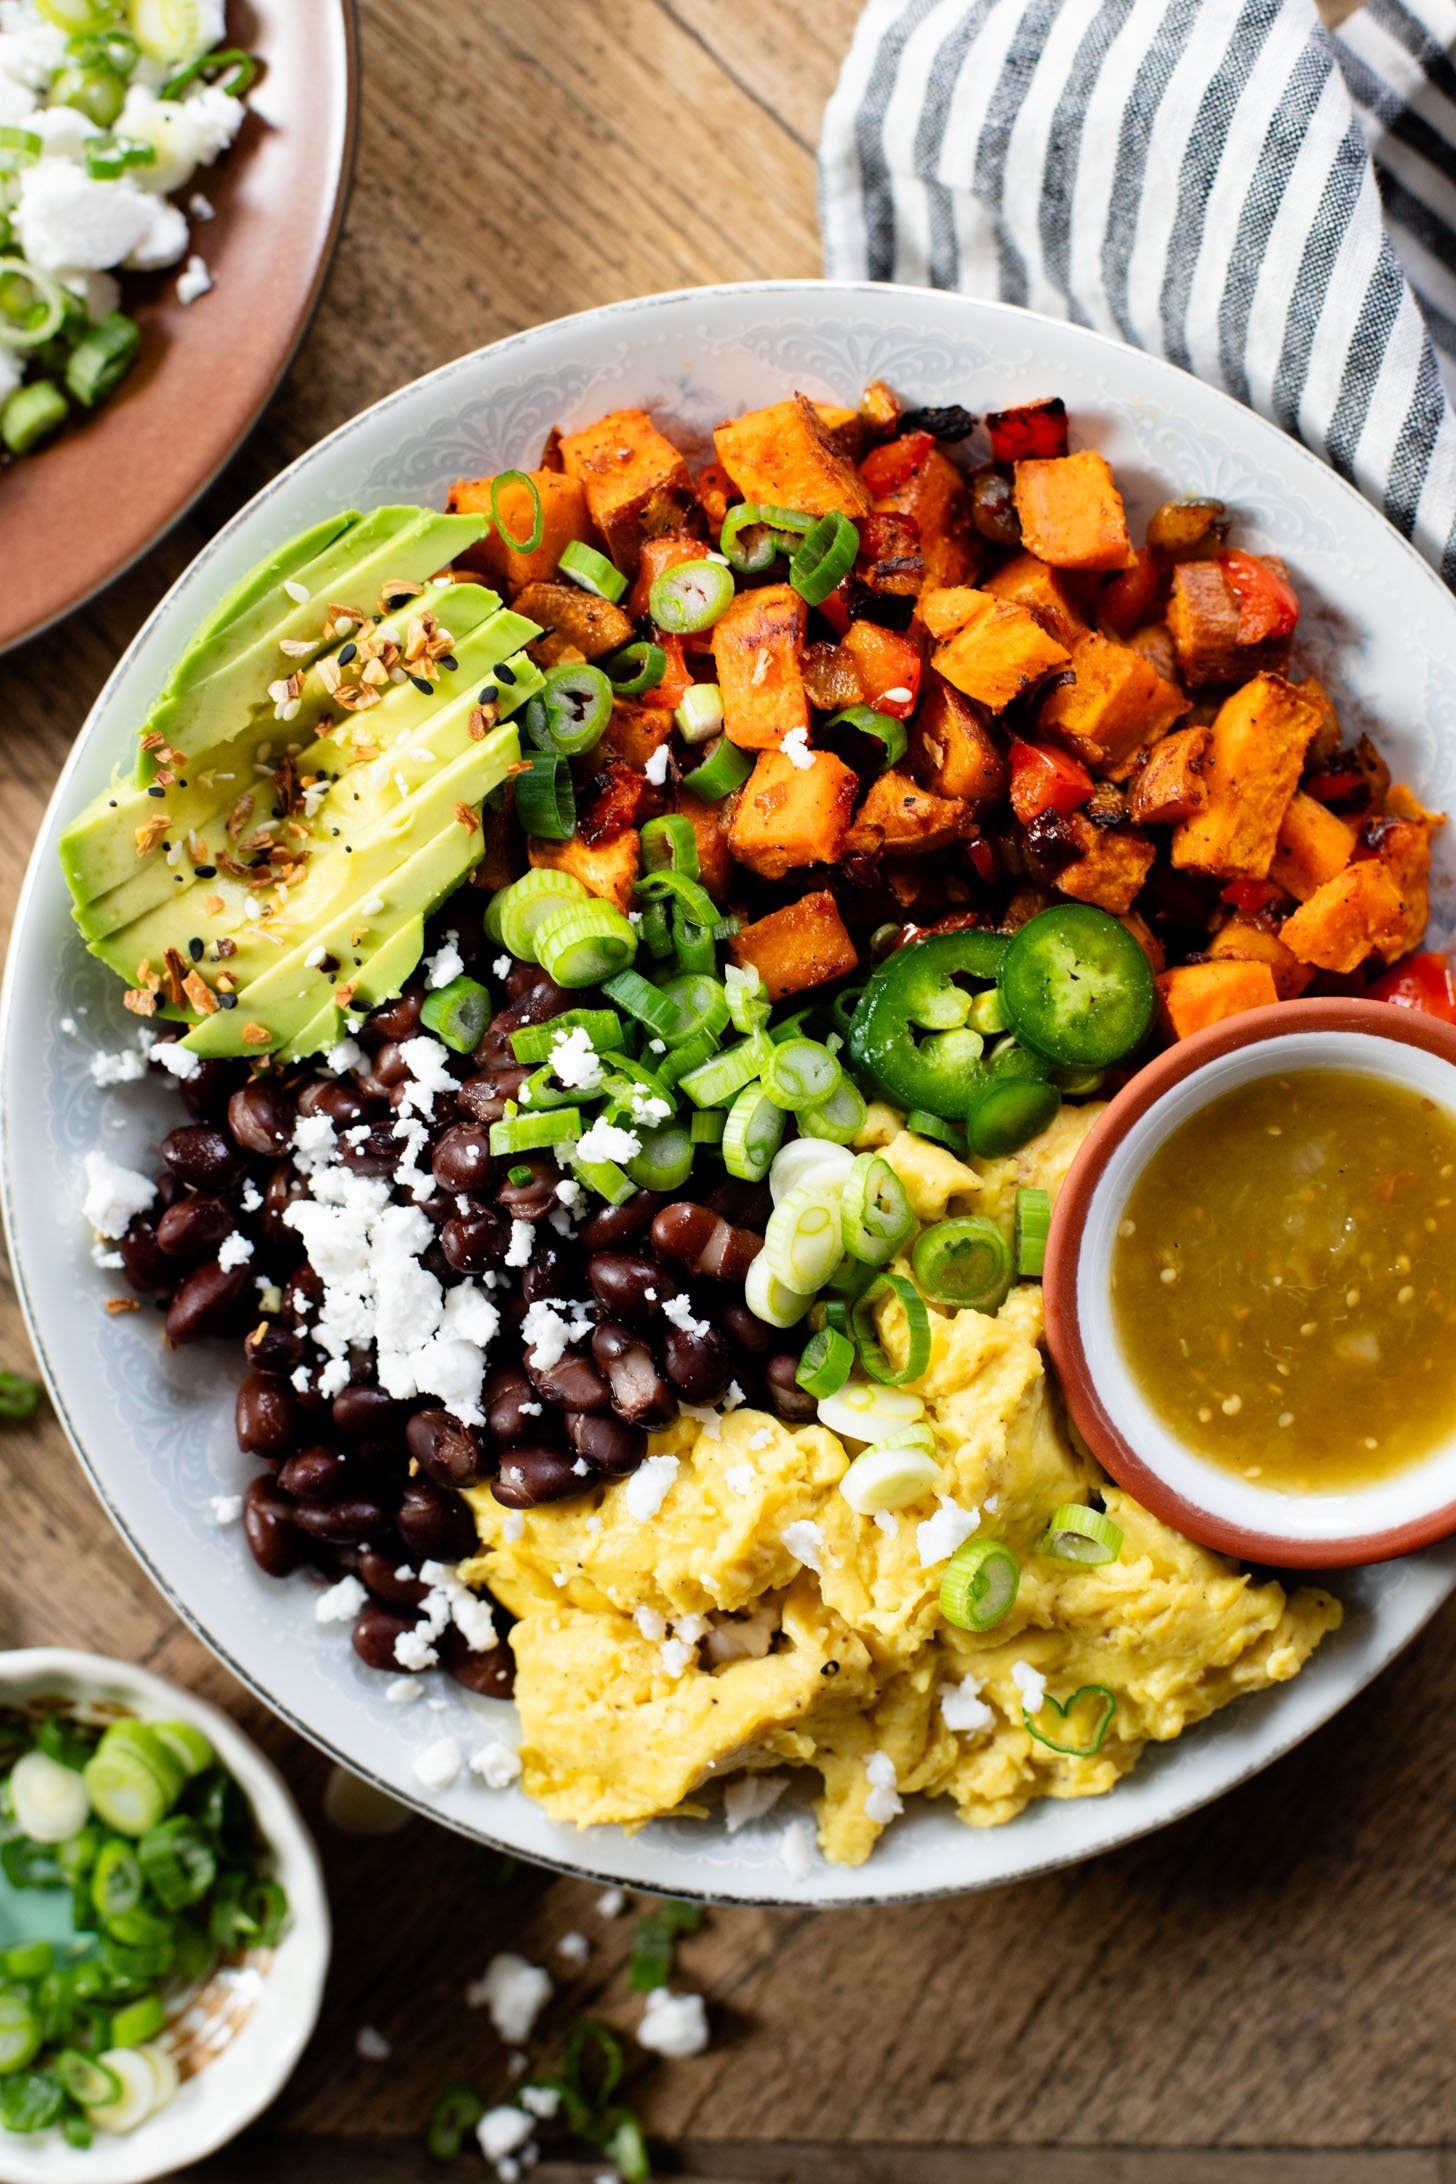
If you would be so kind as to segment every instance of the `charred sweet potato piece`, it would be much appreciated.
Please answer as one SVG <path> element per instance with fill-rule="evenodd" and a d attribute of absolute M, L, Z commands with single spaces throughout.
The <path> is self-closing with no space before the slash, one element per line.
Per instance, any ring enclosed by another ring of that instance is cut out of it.
<path fill-rule="evenodd" d="M 917 608 L 917 616 L 931 636 L 938 640 L 947 639 L 981 611 L 985 593 L 969 585 L 940 588 L 927 587 L 922 593 Z"/>
<path fill-rule="evenodd" d="M 917 525 L 910 515 L 876 512 L 865 518 L 859 526 L 861 543 L 853 574 L 856 587 L 862 586 L 866 592 L 900 600 L 916 598 L 924 583 L 926 570 Z"/>
<path fill-rule="evenodd" d="M 687 514 L 696 505 L 691 475 L 683 454 L 658 430 L 645 410 L 629 408 L 615 411 L 560 441 L 560 453 L 566 474 L 581 481 L 592 517 L 615 564 L 627 574 L 634 573 L 644 536 L 682 528 Z"/>
<path fill-rule="evenodd" d="M 525 586 L 554 576 L 563 548 L 573 540 L 590 542 L 593 530 L 581 482 L 553 470 L 543 469 L 529 474 L 539 494 L 543 529 L 540 544 L 526 552 L 508 546 L 494 525 L 485 537 L 460 556 L 462 564 L 490 578 L 514 598 Z M 528 538 L 535 527 L 535 508 L 527 487 L 513 478 L 502 485 L 498 497 L 500 513 L 513 537 Z M 450 490 L 448 510 L 491 516 L 492 476 L 458 481 Z"/>
<path fill-rule="evenodd" d="M 801 671 L 806 692 L 813 705 L 830 713 L 863 702 L 865 695 L 858 667 L 852 650 L 846 645 L 817 641 L 806 647 L 801 663 Z"/>
<path fill-rule="evenodd" d="M 967 831 L 970 815 L 964 802 L 939 796 L 918 787 L 908 774 L 892 767 L 874 780 L 861 806 L 845 847 L 852 854 L 874 856 L 880 853 L 895 856 L 920 855 L 946 848 Z"/>
<path fill-rule="evenodd" d="M 787 401 L 741 415 L 716 429 L 714 439 L 718 459 L 744 499 L 818 515 L 839 512 L 853 518 L 869 515 L 872 503 L 850 456 L 841 449 L 813 404 L 797 393 Z"/>
<path fill-rule="evenodd" d="M 703 559 L 707 550 L 706 542 L 695 536 L 679 532 L 645 540 L 640 553 L 636 578 L 624 603 L 628 616 L 635 618 L 649 613 L 649 597 L 652 584 L 664 571 L 687 562 Z"/>
<path fill-rule="evenodd" d="M 660 806 L 659 794 L 639 769 L 621 758 L 608 757 L 602 762 L 594 752 L 578 797 L 578 834 L 587 847 L 595 850 L 615 840 L 628 829 L 635 829 Z"/>
<path fill-rule="evenodd" d="M 1294 686 L 1275 674 L 1265 672 L 1231 695 L 1222 706 L 1211 728 L 1204 775 L 1208 795 L 1203 808 L 1179 824 L 1172 841 L 1172 864 L 1227 879 L 1268 876 L 1281 825 L 1298 781 L 1306 748 L 1317 727 L 1319 715 Z"/>
<path fill-rule="evenodd" d="M 613 705 L 612 716 L 597 752 L 604 757 L 618 757 L 640 769 L 644 768 L 656 749 L 669 739 L 673 728 L 673 715 L 664 709 L 641 706 L 625 699 L 616 699 Z"/>
<path fill-rule="evenodd" d="M 936 594 L 938 619 L 954 611 L 958 618 L 951 633 L 933 656 L 932 666 L 962 693 L 997 713 L 1070 659 L 1065 647 L 1049 636 L 1028 608 L 985 593 L 958 588 Z M 927 625 L 937 634 L 935 623 L 925 614 Z"/>
<path fill-rule="evenodd" d="M 810 768 L 799 767 L 777 750 L 761 751 L 754 771 L 739 797 L 729 829 L 729 845 L 736 859 L 767 879 L 779 879 L 796 866 L 839 861 L 849 830 L 859 783 L 853 770 L 829 752 L 815 752 Z"/>
<path fill-rule="evenodd" d="M 817 403 L 812 406 L 817 417 L 837 451 L 857 464 L 864 452 L 869 430 L 867 421 L 859 410 L 836 404 Z"/>
<path fill-rule="evenodd" d="M 939 797 L 958 798 L 972 805 L 992 802 L 1005 793 L 1009 775 L 1008 763 L 976 706 L 939 676 L 932 672 L 911 726 L 910 766 L 918 779 Z"/>
<path fill-rule="evenodd" d="M 1163 680 L 1176 685 L 1179 678 L 1179 666 L 1176 651 L 1171 634 L 1165 622 L 1158 621 L 1145 624 L 1131 633 L 1126 640 L 1130 647 L 1141 653 L 1150 663 Z"/>
<path fill-rule="evenodd" d="M 1356 830 L 1351 824 L 1302 791 L 1296 790 L 1284 815 L 1268 877 L 1297 901 L 1305 901 L 1349 862 L 1356 846 Z"/>
<path fill-rule="evenodd" d="M 674 797 L 673 809 L 688 819 L 693 828 L 698 852 L 701 883 L 716 901 L 721 901 L 727 894 L 732 878 L 732 858 L 728 843 L 726 814 L 721 804 L 704 802 L 680 785 Z"/>
<path fill-rule="evenodd" d="M 724 707 L 725 730 L 731 742 L 748 749 L 776 749 L 793 728 L 809 728 L 810 714 L 801 668 L 807 618 L 805 600 L 788 584 L 775 584 L 740 592 L 713 628 L 712 651 Z"/>
<path fill-rule="evenodd" d="M 1104 456 L 1090 449 L 1060 457 L 1017 462 L 1014 496 L 1025 549 L 1056 567 L 1093 571 L 1125 569 L 1133 560 L 1123 501 Z"/>
<path fill-rule="evenodd" d="M 548 638 L 554 637 L 560 645 L 571 645 L 584 659 L 593 660 L 632 641 L 634 630 L 631 618 L 613 603 L 566 582 L 535 581 L 517 595 L 516 610 L 539 623 Z M 552 652 L 551 662 L 562 656 L 558 648 Z"/>
<path fill-rule="evenodd" d="M 1183 561 L 1174 570 L 1166 617 L 1183 677 L 1191 685 L 1216 685 L 1238 682 L 1277 665 L 1286 655 L 1287 647 L 1282 639 L 1253 643 L 1240 641 L 1241 605 L 1219 559 Z"/>
<path fill-rule="evenodd" d="M 972 522 L 969 490 L 961 470 L 936 448 L 919 468 L 898 488 L 875 501 L 875 513 L 899 513 L 913 520 L 917 527 L 924 585 L 939 587 L 973 584 L 985 557 L 984 546 Z"/>
<path fill-rule="evenodd" d="M 1030 610 L 1047 633 L 1069 651 L 1090 628 L 1075 598 L 1056 571 L 1030 553 L 1017 553 L 984 582 L 984 590 L 994 596 L 1019 603 Z"/>
<path fill-rule="evenodd" d="M 1431 826 L 1419 821 L 1386 819 L 1374 822 L 1368 831 L 1375 844 L 1376 854 L 1396 888 L 1400 906 L 1398 930 L 1378 944 L 1378 951 L 1388 963 L 1418 947 L 1429 919 L 1429 882 L 1431 859 Z"/>
<path fill-rule="evenodd" d="M 1137 824 L 1175 824 L 1201 809 L 1208 796 L 1202 773 L 1209 731 L 1196 725 L 1165 736 L 1151 746 L 1130 786 L 1130 813 Z"/>
<path fill-rule="evenodd" d="M 1210 941 L 1207 952 L 1211 959 L 1266 963 L 1272 973 L 1278 1000 L 1298 998 L 1308 986 L 1314 974 L 1312 969 L 1299 961 L 1277 931 L 1255 918 L 1236 915 L 1229 920 Z"/>
<path fill-rule="evenodd" d="M 1403 938 L 1410 922 L 1400 886 L 1381 857 L 1369 857 L 1348 865 L 1320 887 L 1281 926 L 1281 938 L 1299 961 L 1331 972 L 1350 973 L 1376 952 L 1392 962 L 1412 944 Z M 1425 925 L 1423 915 L 1416 937 Z"/>
<path fill-rule="evenodd" d="M 1278 996 L 1272 972 L 1266 963 L 1242 960 L 1226 960 L 1183 965 L 1167 971 L 1156 977 L 1160 1014 L 1166 1028 L 1175 1039 L 1183 1039 L 1218 1022 L 1251 1009 L 1274 1004 Z"/>
<path fill-rule="evenodd" d="M 1099 829 L 1081 812 L 1057 816 L 1076 854 L 1054 874 L 1054 883 L 1059 892 L 1080 901 L 1092 903 L 1118 916 L 1127 913 L 1141 890 L 1156 855 L 1154 845 L 1144 837 L 1119 829 Z"/>
<path fill-rule="evenodd" d="M 1131 772 L 1139 748 L 1166 733 L 1190 705 L 1179 687 L 1163 681 L 1141 653 L 1092 631 L 1072 647 L 1072 680 L 1057 683 L 1042 701 L 1039 714 L 1040 728 L 1067 744 L 1084 761 L 1118 780 Z"/>
<path fill-rule="evenodd" d="M 848 975 L 858 967 L 858 955 L 830 892 L 817 891 L 744 927 L 729 943 L 732 953 L 739 965 L 756 967 L 774 1001 Z"/>
<path fill-rule="evenodd" d="M 564 842 L 528 837 L 528 852 L 531 866 L 566 871 L 581 881 L 589 892 L 611 902 L 624 912 L 631 906 L 640 863 L 640 837 L 635 830 L 627 830 L 601 846 L 591 847 L 577 835 Z"/>

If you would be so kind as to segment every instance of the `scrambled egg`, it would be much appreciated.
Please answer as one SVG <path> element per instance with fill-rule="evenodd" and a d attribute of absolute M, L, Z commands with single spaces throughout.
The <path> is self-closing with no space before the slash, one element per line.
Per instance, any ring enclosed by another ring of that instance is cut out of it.
<path fill-rule="evenodd" d="M 666 1813 L 708 1814 L 707 1789 L 741 1772 L 810 1767 L 823 1782 L 816 1808 L 825 1857 L 860 1864 L 905 1794 L 948 1796 L 969 1825 L 999 1825 L 1038 1797 L 1080 1797 L 1108 1791 L 1151 1741 L 1167 1741 L 1233 1698 L 1294 1676 L 1341 1613 L 1327 1593 L 1258 1582 L 1154 1520 L 1074 1448 L 1043 1361 L 1040 1288 L 1017 1286 L 997 1315 L 932 1310 L 932 1360 L 918 1382 L 943 1469 L 938 1494 L 882 1520 L 856 1514 L 836 1489 L 853 1452 L 823 1426 L 791 1428 L 754 1409 L 680 1419 L 651 1442 L 669 1484 L 654 1515 L 639 1516 L 622 1481 L 570 1502 L 511 1514 L 484 1489 L 472 1494 L 482 1552 L 460 1574 L 489 1588 L 512 1613 L 525 1787 L 559 1821 L 636 1825 Z M 1008 1214 L 1018 1182 L 1056 1190 L 1096 1110 L 1069 1110 L 1023 1154 L 976 1172 L 942 1148 L 906 1134 L 891 1109 L 872 1107 L 861 1145 L 883 1145 L 923 1221 L 975 1208 Z M 1023 1565 L 1019 1596 L 1002 1623 L 980 1637 L 944 1623 L 938 1589 L 957 1515 L 1011 1548 Z M 1125 1539 L 1119 1559 L 1095 1568 L 1061 1562 L 1034 1551 L 1052 1511 L 1096 1488 Z M 1075 1693 L 1103 1686 L 1117 1702 L 1100 1747 L 1087 1758 L 1106 1700 Z M 1031 1707 L 1039 1730 L 1075 1750 L 1061 1754 L 1029 1733 L 1025 1708 L 1045 1682 L 1046 1704 Z M 881 1333 L 893 1357 L 898 1329 L 887 1323 Z"/>

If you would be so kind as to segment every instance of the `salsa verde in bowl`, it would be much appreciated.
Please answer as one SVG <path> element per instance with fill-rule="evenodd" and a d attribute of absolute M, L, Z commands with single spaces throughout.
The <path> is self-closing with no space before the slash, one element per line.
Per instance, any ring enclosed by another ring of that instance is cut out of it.
<path fill-rule="evenodd" d="M 1456 1263 L 1456 1030 L 1443 1020 L 1369 1000 L 1304 1000 L 1242 1015 L 1180 1044 L 1156 1059 L 1112 1103 L 1091 1134 L 1053 1217 L 1045 1281 L 1048 1339 L 1074 1422 L 1106 1469 L 1158 1513 L 1207 1545 L 1280 1567 L 1340 1567 L 1400 1556 L 1456 1532 L 1456 1394 L 1447 1365 Z"/>

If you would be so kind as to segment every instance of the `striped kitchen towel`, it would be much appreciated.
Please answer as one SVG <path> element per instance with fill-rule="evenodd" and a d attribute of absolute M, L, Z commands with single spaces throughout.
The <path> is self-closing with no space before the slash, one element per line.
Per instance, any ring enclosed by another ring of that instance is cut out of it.
<path fill-rule="evenodd" d="M 921 283 L 1014 302 L 1122 337 L 1221 387 L 1299 437 L 1354 482 L 1456 585 L 1456 4 L 1456 0 L 1370 0 L 1331 35 L 1305 0 L 869 0 L 826 115 L 819 165 L 826 264 L 830 276 Z"/>

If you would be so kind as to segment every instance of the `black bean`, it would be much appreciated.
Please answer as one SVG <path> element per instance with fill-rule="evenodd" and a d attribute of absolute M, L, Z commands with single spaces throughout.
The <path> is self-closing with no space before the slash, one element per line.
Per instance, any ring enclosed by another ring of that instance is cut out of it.
<path fill-rule="evenodd" d="M 281 1161 L 272 1170 L 264 1192 L 264 1204 L 259 1217 L 259 1224 L 264 1236 L 272 1242 L 298 1244 L 298 1232 L 289 1226 L 283 1217 L 289 1206 L 309 1195 L 307 1181 L 289 1161 Z"/>
<path fill-rule="evenodd" d="M 297 1528 L 313 1539 L 330 1544 L 356 1543 L 377 1538 L 389 1528 L 390 1518 L 379 1501 L 369 1495 L 347 1494 L 335 1500 L 300 1501 L 293 1506 L 292 1519 Z"/>
<path fill-rule="evenodd" d="M 646 1328 L 665 1295 L 664 1285 L 669 1279 L 654 1259 L 621 1251 L 597 1251 L 587 1262 L 587 1280 L 602 1309 L 612 1320 Z"/>
<path fill-rule="evenodd" d="M 418 1577 L 409 1572 L 399 1548 L 392 1554 L 369 1545 L 359 1549 L 357 1574 L 372 1594 L 387 1605 L 404 1610 L 414 1610 L 421 1606 L 429 1589 Z M 401 1568 L 406 1569 L 406 1575 L 400 1576 Z"/>
<path fill-rule="evenodd" d="M 180 1080 L 179 1087 L 182 1103 L 193 1116 L 200 1120 L 214 1120 L 222 1115 L 232 1090 L 238 1085 L 244 1065 L 215 1058 L 203 1058 L 189 1077 Z"/>
<path fill-rule="evenodd" d="M 241 1333 L 247 1323 L 255 1279 L 248 1264 L 224 1270 L 215 1259 L 193 1269 L 181 1283 L 168 1309 L 165 1324 L 168 1340 L 175 1345 L 208 1337 Z"/>
<path fill-rule="evenodd" d="M 579 1349 L 569 1349 L 552 1365 L 545 1367 L 533 1365 L 528 1354 L 526 1370 L 537 1393 L 546 1403 L 574 1411 L 599 1412 L 609 1408 L 611 1394 L 606 1380 L 586 1352 Z"/>
<path fill-rule="evenodd" d="M 350 1384 L 333 1397 L 331 1405 L 332 1421 L 340 1432 L 353 1440 L 387 1440 L 403 1432 L 409 1416 L 409 1405 L 389 1396 L 372 1381 L 359 1381 Z"/>
<path fill-rule="evenodd" d="M 581 1261 L 575 1250 L 548 1237 L 541 1237 L 538 1231 L 538 1238 L 533 1242 L 532 1257 L 521 1273 L 520 1289 L 527 1303 L 572 1297 L 579 1292 L 581 1277 Z"/>
<path fill-rule="evenodd" d="M 348 1080 L 323 1078 L 313 1080 L 304 1086 L 298 1095 L 297 1109 L 299 1116 L 325 1115 L 337 1130 L 358 1124 L 368 1114 L 368 1102 L 357 1086 Z"/>
<path fill-rule="evenodd" d="M 396 1653 L 397 1641 L 415 1627 L 415 1619 L 372 1602 L 361 1610 L 353 1625 L 352 1641 L 355 1652 L 366 1665 L 378 1671 L 406 1672 Z"/>
<path fill-rule="evenodd" d="M 514 1655 L 508 1645 L 502 1643 L 480 1652 L 472 1651 L 462 1633 L 452 1625 L 442 1634 L 438 1644 L 441 1664 L 449 1675 L 465 1688 L 480 1695 L 502 1699 L 509 1698 L 514 1691 L 515 1671 Z"/>
<path fill-rule="evenodd" d="M 580 1004 L 580 995 L 556 984 L 545 971 L 536 966 L 522 966 L 530 975 L 518 980 L 519 990 L 511 993 L 511 980 L 506 981 L 511 1005 L 497 1013 L 492 1026 L 508 1032 L 546 1021 Z"/>
<path fill-rule="evenodd" d="M 733 1282 L 741 1281 L 762 1246 L 762 1237 L 744 1228 L 735 1227 L 707 1206 L 681 1201 L 664 1207 L 653 1220 L 651 1234 L 654 1249 L 692 1274 Z"/>
<path fill-rule="evenodd" d="M 432 1171 L 439 1185 L 448 1192 L 466 1194 L 483 1191 L 498 1168 L 490 1154 L 488 1129 L 478 1124 L 458 1124 L 446 1130 L 433 1148 Z"/>
<path fill-rule="evenodd" d="M 292 1523 L 293 1504 L 268 1475 L 260 1474 L 250 1482 L 244 1494 L 243 1523 L 249 1547 L 258 1566 L 269 1576 L 281 1578 L 295 1570 L 303 1558 L 303 1543 Z"/>
<path fill-rule="evenodd" d="M 532 1430 L 532 1422 L 541 1415 L 541 1404 L 522 1366 L 511 1364 L 496 1369 L 486 1380 L 483 1399 L 487 1429 L 495 1440 L 508 1445 L 525 1440 Z"/>
<path fill-rule="evenodd" d="M 421 1470 L 441 1487 L 457 1489 L 479 1483 L 489 1473 L 490 1465 L 480 1437 L 449 1410 L 429 1409 L 417 1412 L 409 1421 L 405 1439 L 409 1455 Z"/>
<path fill-rule="evenodd" d="M 539 1221 L 558 1203 L 556 1188 L 562 1173 L 554 1161 L 534 1155 L 510 1163 L 508 1170 L 518 1167 L 529 1167 L 531 1179 L 528 1183 L 519 1184 L 508 1181 L 498 1191 L 497 1203 L 509 1218 Z"/>
<path fill-rule="evenodd" d="M 179 1279 L 181 1270 L 158 1246 L 155 1223 L 149 1218 L 141 1214 L 134 1216 L 116 1247 L 122 1259 L 126 1279 L 132 1288 L 143 1295 L 168 1296 Z"/>
<path fill-rule="evenodd" d="M 242 1155 L 223 1131 L 209 1124 L 201 1122 L 177 1127 L 162 1142 L 162 1156 L 172 1173 L 183 1183 L 200 1190 L 223 1189 L 240 1177 L 244 1165 Z"/>
<path fill-rule="evenodd" d="M 502 1453 L 499 1472 L 491 1487 L 492 1495 L 506 1507 L 523 1509 L 575 1496 L 588 1490 L 591 1478 L 572 1468 L 583 1459 L 549 1446 L 514 1447 Z"/>
<path fill-rule="evenodd" d="M 678 1400 L 661 1373 L 650 1347 L 633 1331 L 616 1323 L 602 1323 L 593 1331 L 592 1356 L 608 1378 L 611 1407 L 627 1425 L 651 1429 L 667 1424 L 678 1414 Z"/>
<path fill-rule="evenodd" d="M 237 1228 L 237 1214 L 224 1200 L 212 1196 L 195 1195 L 180 1199 L 164 1212 L 156 1225 L 156 1242 L 159 1249 L 170 1257 L 195 1263 L 215 1255 L 223 1241 Z"/>
<path fill-rule="evenodd" d="M 590 1252 L 619 1250 L 643 1233 L 667 1200 L 662 1193 L 641 1190 L 620 1206 L 603 1206 L 590 1214 L 581 1223 L 578 1233 L 579 1243 Z"/>
<path fill-rule="evenodd" d="M 762 1233 L 773 1210 L 772 1193 L 767 1183 L 725 1177 L 705 1193 L 705 1203 L 733 1226 L 748 1228 Z"/>
<path fill-rule="evenodd" d="M 279 1485 L 288 1493 L 301 1501 L 335 1501 L 354 1491 L 358 1480 L 357 1472 L 343 1452 L 321 1445 L 315 1445 L 290 1458 L 278 1474 Z"/>
<path fill-rule="evenodd" d="M 297 1403 L 287 1383 L 264 1372 L 251 1371 L 239 1386 L 235 1404 L 235 1421 L 238 1444 L 243 1451 L 276 1461 L 287 1457 L 297 1446 L 300 1428 Z"/>
<path fill-rule="evenodd" d="M 530 1072 L 526 1067 L 512 1063 L 503 1063 L 467 1079 L 461 1086 L 456 1098 L 459 1111 L 477 1123 L 487 1125 L 504 1119 L 507 1101 L 515 1098 Z"/>
<path fill-rule="evenodd" d="M 817 1400 L 799 1385 L 796 1378 L 799 1360 L 795 1352 L 782 1352 L 770 1358 L 765 1369 L 766 1390 L 771 1407 L 779 1418 L 788 1423 L 806 1423 L 817 1418 Z"/>
<path fill-rule="evenodd" d="M 340 1157 L 345 1165 L 357 1173 L 374 1176 L 392 1176 L 400 1165 L 404 1152 L 404 1145 L 396 1135 L 393 1120 L 372 1125 L 363 1139 L 357 1142 L 341 1141 Z"/>
<path fill-rule="evenodd" d="M 669 1324 L 662 1339 L 662 1357 L 666 1375 L 681 1396 L 694 1404 L 713 1403 L 724 1393 L 731 1375 L 729 1350 L 722 1337 L 715 1329 L 700 1322 L 701 1332 Z"/>
<path fill-rule="evenodd" d="M 407 1485 L 394 1521 L 413 1559 L 454 1562 L 471 1553 L 477 1543 L 473 1518 L 469 1507 L 457 1493 L 442 1487 L 427 1477 L 414 1477 Z"/>
<path fill-rule="evenodd" d="M 645 1458 L 648 1443 L 646 1432 L 613 1415 L 569 1414 L 565 1422 L 567 1439 L 574 1453 L 585 1458 L 595 1471 L 623 1475 L 635 1470 Z"/>
<path fill-rule="evenodd" d="M 229 1099 L 227 1110 L 228 1126 L 235 1141 L 251 1152 L 262 1155 L 279 1155 L 290 1145 L 293 1128 L 293 1113 L 289 1102 L 275 1078 L 260 1076 L 234 1092 Z"/>
<path fill-rule="evenodd" d="M 410 986 L 395 1000 L 380 1007 L 368 1020 L 363 1035 L 374 1045 L 405 1040 L 413 1037 L 420 1031 L 420 1013 L 424 998 L 422 986 Z"/>
<path fill-rule="evenodd" d="M 491 1208 L 474 1208 L 466 1214 L 453 1213 L 440 1228 L 439 1242 L 447 1264 L 458 1273 L 470 1273 L 503 1266 L 510 1241 L 510 1227 L 501 1215 Z"/>
<path fill-rule="evenodd" d="M 295 1331 L 270 1320 L 262 1322 L 248 1333 L 244 1342 L 244 1354 L 249 1366 L 258 1372 L 291 1380 L 292 1373 L 304 1362 L 307 1347 L 303 1338 Z"/>
<path fill-rule="evenodd" d="M 777 1331 L 769 1327 L 740 1302 L 726 1305 L 722 1315 L 722 1329 L 736 1351 L 756 1357 L 765 1356 L 772 1350 L 777 1339 Z"/>

